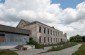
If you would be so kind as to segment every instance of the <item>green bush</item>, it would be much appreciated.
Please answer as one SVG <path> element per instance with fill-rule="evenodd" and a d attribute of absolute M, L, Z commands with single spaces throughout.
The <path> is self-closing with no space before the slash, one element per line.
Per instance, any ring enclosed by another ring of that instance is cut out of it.
<path fill-rule="evenodd" d="M 52 51 L 56 51 L 60 50 L 73 46 L 77 44 L 78 43 L 67 43 L 63 44 L 56 45 L 58 46 L 56 47 L 50 47 L 52 48 L 47 51 L 47 52 Z"/>
<path fill-rule="evenodd" d="M 43 45 L 46 47 L 51 46 L 55 46 L 67 43 L 69 42 L 61 42 L 59 43 L 53 44 Z"/>
<path fill-rule="evenodd" d="M 35 42 L 31 36 L 29 39 L 29 42 L 27 42 L 27 45 L 34 45 L 38 44 L 36 41 Z"/>
<path fill-rule="evenodd" d="M 44 45 L 42 44 L 37 44 L 36 43 L 35 48 L 38 49 L 44 48 Z"/>
<path fill-rule="evenodd" d="M 34 41 L 32 37 L 30 37 L 29 40 L 29 42 L 27 42 L 27 45 L 35 45 L 36 50 L 37 49 L 44 48 L 44 45 L 42 44 L 37 43 L 39 42 Z"/>

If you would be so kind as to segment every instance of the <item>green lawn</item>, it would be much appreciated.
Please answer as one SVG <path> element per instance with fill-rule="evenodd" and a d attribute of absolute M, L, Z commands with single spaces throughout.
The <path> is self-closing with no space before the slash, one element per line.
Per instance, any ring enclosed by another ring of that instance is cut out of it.
<path fill-rule="evenodd" d="M 78 48 L 80 49 L 71 55 L 85 55 L 85 43 L 81 43 L 83 44 Z"/>
<path fill-rule="evenodd" d="M 71 42 L 67 42 L 69 43 L 62 44 L 57 47 L 53 47 L 46 52 L 55 51 L 56 51 L 64 49 L 70 47 L 77 45 L 77 43 Z"/>
<path fill-rule="evenodd" d="M 19 55 L 17 53 L 10 50 L 0 50 L 0 55 Z"/>

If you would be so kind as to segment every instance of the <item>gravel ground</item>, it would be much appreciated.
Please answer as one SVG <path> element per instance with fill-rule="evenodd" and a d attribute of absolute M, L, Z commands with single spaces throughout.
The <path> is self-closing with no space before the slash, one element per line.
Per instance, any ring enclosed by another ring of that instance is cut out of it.
<path fill-rule="evenodd" d="M 78 45 L 68 48 L 58 51 L 49 52 L 45 53 L 39 54 L 38 53 L 47 51 L 50 47 L 46 47 L 43 49 L 30 49 L 26 51 L 15 51 L 20 55 L 72 55 L 72 53 L 73 53 L 78 50 L 78 49 L 81 45 L 82 44 L 78 44 Z"/>

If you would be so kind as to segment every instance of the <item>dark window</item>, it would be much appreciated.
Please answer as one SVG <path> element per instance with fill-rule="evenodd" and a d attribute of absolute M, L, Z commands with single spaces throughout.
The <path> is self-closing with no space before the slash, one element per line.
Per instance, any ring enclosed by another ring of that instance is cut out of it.
<path fill-rule="evenodd" d="M 49 36 L 48 38 L 48 43 L 49 41 Z"/>
<path fill-rule="evenodd" d="M 56 31 L 56 35 L 57 37 L 57 33 Z"/>
<path fill-rule="evenodd" d="M 52 29 L 50 32 L 52 36 Z"/>
<path fill-rule="evenodd" d="M 39 38 L 39 42 L 41 43 L 41 35 Z"/>
<path fill-rule="evenodd" d="M 53 30 L 53 35 L 55 35 L 54 32 Z"/>
<path fill-rule="evenodd" d="M 44 44 L 46 41 L 46 37 L 44 37 Z"/>
<path fill-rule="evenodd" d="M 52 39 L 51 37 L 51 41 L 52 43 Z"/>
<path fill-rule="evenodd" d="M 44 28 L 44 33 L 46 33 L 46 28 Z"/>
<path fill-rule="evenodd" d="M 48 30 L 48 35 L 49 33 L 49 28 Z"/>
<path fill-rule="evenodd" d="M 62 38 L 61 41 L 62 43 Z"/>
<path fill-rule="evenodd" d="M 41 34 L 41 27 L 39 27 L 39 31 Z"/>
<path fill-rule="evenodd" d="M 0 36 L 5 36 L 5 34 L 0 34 Z"/>

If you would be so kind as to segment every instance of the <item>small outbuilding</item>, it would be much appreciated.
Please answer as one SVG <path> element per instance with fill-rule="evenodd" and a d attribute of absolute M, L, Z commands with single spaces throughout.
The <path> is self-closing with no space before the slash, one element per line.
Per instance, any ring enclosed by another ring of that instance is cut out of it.
<path fill-rule="evenodd" d="M 29 41 L 29 37 L 30 31 L 28 30 L 21 29 L 14 27 L 7 26 L 3 25 L 0 25 L 0 46 L 14 45 L 20 45 L 27 44 L 25 43 Z"/>

